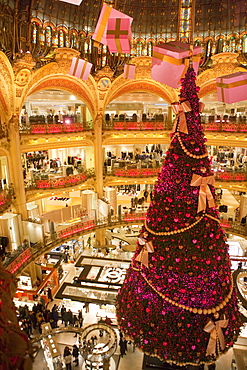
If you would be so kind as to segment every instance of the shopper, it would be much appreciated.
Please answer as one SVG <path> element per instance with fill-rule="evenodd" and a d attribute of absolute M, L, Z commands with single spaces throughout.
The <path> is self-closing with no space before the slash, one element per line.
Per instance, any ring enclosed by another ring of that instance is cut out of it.
<path fill-rule="evenodd" d="M 63 353 L 64 361 L 66 366 L 66 370 L 72 370 L 72 364 L 71 366 L 72 358 L 71 352 L 68 346 L 66 346 L 64 350 L 64 355 Z"/>
<path fill-rule="evenodd" d="M 79 325 L 81 329 L 83 325 L 83 321 L 84 319 L 82 314 L 82 310 L 80 310 L 78 311 L 78 315 Z"/>
<path fill-rule="evenodd" d="M 124 338 L 120 338 L 119 344 L 120 348 L 120 354 L 122 358 L 124 354 L 125 355 L 126 355 L 127 347 L 127 342 L 125 338 L 123 337 Z"/>
<path fill-rule="evenodd" d="M 76 345 L 75 343 L 73 346 L 72 356 L 76 359 L 73 361 L 75 364 L 75 366 L 78 366 L 79 364 L 79 360 L 78 358 L 79 354 L 79 350 L 77 346 Z"/>
<path fill-rule="evenodd" d="M 48 287 L 47 290 L 47 294 L 49 301 L 53 301 L 53 299 L 52 292 L 50 287 Z"/>

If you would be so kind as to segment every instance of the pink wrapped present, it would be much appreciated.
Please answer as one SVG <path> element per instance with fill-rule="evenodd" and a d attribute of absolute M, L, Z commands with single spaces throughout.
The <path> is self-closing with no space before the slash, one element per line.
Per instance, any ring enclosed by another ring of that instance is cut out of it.
<path fill-rule="evenodd" d="M 132 35 L 130 25 L 130 20 L 126 18 L 110 18 L 108 21 L 106 37 L 108 47 L 111 53 L 116 53 L 114 52 L 123 53 L 129 53 L 131 48 L 130 42 Z"/>
<path fill-rule="evenodd" d="M 133 18 L 132 18 L 121 12 L 120 12 L 106 4 L 103 4 L 103 6 L 96 26 L 95 31 L 92 37 L 93 40 L 95 40 L 95 45 L 98 46 L 100 42 L 101 43 L 105 45 L 108 45 L 106 35 L 108 24 L 109 19 L 119 18 L 123 19 L 129 19 L 130 21 L 130 27 L 133 20 Z"/>
<path fill-rule="evenodd" d="M 135 75 L 136 66 L 132 64 L 125 64 L 124 67 L 124 78 L 129 79 L 134 79 Z"/>
<path fill-rule="evenodd" d="M 189 66 L 190 57 L 191 51 L 190 44 L 183 43 L 178 41 L 172 41 L 172 42 L 160 44 L 153 47 L 152 68 L 151 75 L 153 79 L 160 82 L 168 85 L 174 88 L 178 88 L 181 84 L 180 81 L 184 76 Z M 199 66 L 200 59 L 201 47 L 194 47 L 192 51 L 192 56 L 193 68 L 197 74 Z"/>
<path fill-rule="evenodd" d="M 83 0 L 60 0 L 60 1 L 75 5 L 80 5 L 82 1 Z"/>
<path fill-rule="evenodd" d="M 84 60 L 79 58 L 74 57 L 73 56 L 72 61 L 70 68 L 69 74 L 82 79 L 85 80 L 87 80 L 91 70 L 92 66 L 92 64 Z"/>
<path fill-rule="evenodd" d="M 216 78 L 216 80 L 218 100 L 225 103 L 231 104 L 233 103 L 242 101 L 247 100 L 247 72 L 236 72 L 236 73 Z"/>

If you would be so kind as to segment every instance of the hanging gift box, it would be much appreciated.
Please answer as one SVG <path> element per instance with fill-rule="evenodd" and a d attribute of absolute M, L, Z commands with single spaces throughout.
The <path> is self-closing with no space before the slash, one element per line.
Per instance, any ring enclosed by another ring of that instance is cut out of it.
<path fill-rule="evenodd" d="M 106 4 L 103 4 L 103 6 L 96 26 L 95 31 L 93 34 L 92 39 L 95 40 L 95 46 L 98 46 L 100 42 L 101 43 L 105 45 L 108 45 L 106 34 L 108 26 L 108 23 L 110 19 L 118 18 L 125 19 L 129 19 L 130 23 L 129 22 L 129 27 L 130 27 L 133 20 L 133 18 L 132 18 L 121 12 L 120 12 Z"/>
<path fill-rule="evenodd" d="M 82 0 L 60 0 L 60 1 L 75 5 L 79 6 L 81 4 Z"/>
<path fill-rule="evenodd" d="M 136 66 L 132 64 L 125 64 L 124 67 L 124 78 L 129 79 L 134 79 L 135 75 Z"/>
<path fill-rule="evenodd" d="M 236 73 L 216 78 L 218 101 L 230 104 L 242 101 L 247 100 L 247 72 L 236 72 Z"/>
<path fill-rule="evenodd" d="M 125 18 L 110 18 L 108 21 L 106 37 L 107 39 L 107 44 L 110 51 L 112 53 L 118 52 L 119 53 L 129 53 L 131 48 L 130 41 L 132 36 L 130 26 L 130 20 Z"/>
<path fill-rule="evenodd" d="M 189 66 L 190 60 L 190 56 L 193 63 L 193 68 L 197 74 L 199 66 L 200 59 L 201 47 L 194 47 L 192 51 L 190 44 L 184 43 L 177 41 L 172 41 L 172 42 L 160 44 L 153 47 L 152 68 L 151 75 L 153 79 L 160 82 L 170 86 L 174 88 L 178 88 L 181 84 L 180 81 L 184 76 Z"/>
<path fill-rule="evenodd" d="M 82 79 L 85 80 L 87 80 L 91 70 L 92 66 L 92 64 L 84 60 L 79 58 L 74 57 L 73 56 L 72 61 L 70 68 L 69 74 Z"/>

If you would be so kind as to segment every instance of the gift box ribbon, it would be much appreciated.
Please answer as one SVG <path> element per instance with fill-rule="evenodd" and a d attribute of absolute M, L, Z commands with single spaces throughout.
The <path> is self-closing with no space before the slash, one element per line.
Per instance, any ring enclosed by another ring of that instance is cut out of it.
<path fill-rule="evenodd" d="M 86 62 L 85 60 L 80 74 L 80 78 L 82 79 L 86 70 L 88 64 L 87 60 Z M 72 75 L 75 75 L 77 70 L 79 61 L 80 60 L 78 57 L 77 59 L 74 66 L 72 73 Z"/>
<path fill-rule="evenodd" d="M 215 181 L 215 179 L 214 175 L 203 177 L 197 174 L 193 174 L 193 176 L 190 185 L 193 186 L 200 186 L 199 194 L 198 207 L 197 211 L 198 213 L 204 210 L 206 210 L 206 203 L 208 199 L 208 205 L 210 208 L 215 206 L 214 198 L 208 185 L 213 185 Z"/>
<path fill-rule="evenodd" d="M 224 83 L 223 80 L 225 78 L 221 77 L 219 82 L 216 83 L 217 88 L 220 88 L 221 92 L 222 102 L 225 102 L 224 91 L 224 89 L 232 88 L 242 86 L 247 85 L 247 79 L 230 83 Z"/>
<path fill-rule="evenodd" d="M 185 101 L 181 103 L 177 102 L 171 104 L 173 110 L 176 115 L 176 120 L 175 118 L 174 125 L 172 131 L 172 133 L 176 132 L 176 131 L 178 120 L 179 118 L 179 131 L 184 133 L 187 134 L 188 134 L 188 130 L 185 113 L 191 111 L 192 109 L 190 104 L 189 101 Z"/>
<path fill-rule="evenodd" d="M 148 241 L 150 242 L 146 242 L 141 251 L 135 259 L 137 261 L 141 262 L 141 264 L 147 266 L 145 267 L 149 268 L 148 261 L 148 254 L 154 252 L 154 250 L 153 246 L 152 241 Z"/>
<path fill-rule="evenodd" d="M 155 58 L 173 65 L 184 65 L 184 68 L 178 80 L 178 82 L 184 77 L 188 69 L 190 64 L 190 60 L 192 60 L 192 62 L 196 62 L 199 63 L 200 61 L 200 55 L 194 55 L 179 59 L 173 58 L 175 57 L 168 56 L 156 51 L 153 51 L 153 58 Z"/>
<path fill-rule="evenodd" d="M 219 344 L 222 351 L 225 349 L 225 342 L 223 333 L 221 328 L 226 328 L 228 324 L 229 319 L 225 319 L 223 320 L 219 320 L 214 323 L 211 319 L 204 328 L 204 332 L 210 333 L 210 336 L 207 348 L 206 354 L 207 356 L 209 355 L 216 354 L 216 347 L 217 343 Z"/>
<path fill-rule="evenodd" d="M 115 39 L 117 52 L 122 53 L 122 48 L 120 38 L 120 36 L 124 35 L 128 35 L 129 33 L 129 31 L 127 30 L 122 30 L 121 27 L 121 19 L 123 18 L 116 18 L 116 22 L 115 29 L 113 30 L 107 30 L 107 37 L 108 35 L 112 35 L 116 36 L 113 38 Z"/>
<path fill-rule="evenodd" d="M 94 37 L 95 42 L 94 43 L 95 46 L 99 45 L 103 37 L 105 30 L 107 26 L 107 23 L 111 13 L 112 8 L 109 6 L 105 6 L 103 15 L 101 21 L 101 22 L 97 31 L 97 33 Z"/>
<path fill-rule="evenodd" d="M 136 66 L 133 64 L 125 64 L 125 69 L 124 73 L 125 71 L 124 75 L 125 73 L 125 78 L 129 78 L 130 73 L 130 69 L 133 68 L 134 70 L 134 74 L 135 72 Z"/>

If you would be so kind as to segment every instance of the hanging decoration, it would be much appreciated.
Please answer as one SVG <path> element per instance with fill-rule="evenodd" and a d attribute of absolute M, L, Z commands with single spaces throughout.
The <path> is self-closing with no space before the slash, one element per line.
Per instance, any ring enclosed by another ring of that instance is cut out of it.
<path fill-rule="evenodd" d="M 181 84 L 181 80 L 184 76 L 189 66 L 191 57 L 193 64 L 193 68 L 197 74 L 199 66 L 200 59 L 201 47 L 195 46 L 192 51 L 190 44 L 184 43 L 177 41 L 172 41 L 168 43 L 163 43 L 153 47 L 152 68 L 151 73 L 151 77 L 155 80 L 168 85 L 174 88 L 178 88 Z"/>
<path fill-rule="evenodd" d="M 108 47 L 111 53 L 128 53 L 130 52 L 131 34 L 130 23 L 130 19 L 124 18 L 113 18 L 108 20 L 106 38 Z"/>
<path fill-rule="evenodd" d="M 75 5 L 79 6 L 82 2 L 82 0 L 60 0 L 60 1 Z"/>
<path fill-rule="evenodd" d="M 92 66 L 92 64 L 87 61 L 84 60 L 79 58 L 74 57 L 73 56 L 72 61 L 70 68 L 69 74 L 84 80 L 87 80 L 89 76 Z"/>
<path fill-rule="evenodd" d="M 131 49 L 130 42 L 132 36 L 131 29 L 131 24 L 134 19 L 123 13 L 120 12 L 104 3 L 94 32 L 92 38 L 95 42 L 94 41 L 94 45 L 98 47 L 100 43 L 108 46 L 111 52 L 119 52 L 120 49 L 119 44 L 124 44 L 124 51 L 120 51 L 121 52 L 129 53 Z M 128 20 L 128 22 L 122 21 L 123 19 Z M 127 40 L 129 41 L 124 42 L 121 40 Z M 116 21 L 116 19 L 120 19 L 121 21 Z M 118 48 L 116 47 L 116 43 L 118 44 Z M 115 34 L 110 32 L 115 31 Z"/>
<path fill-rule="evenodd" d="M 247 72 L 237 72 L 235 73 L 216 78 L 217 91 L 218 101 L 230 104 L 242 101 L 247 100 Z"/>
<path fill-rule="evenodd" d="M 134 79 L 135 76 L 136 66 L 132 64 L 125 64 L 124 67 L 124 75 L 123 77 L 127 79 Z"/>

